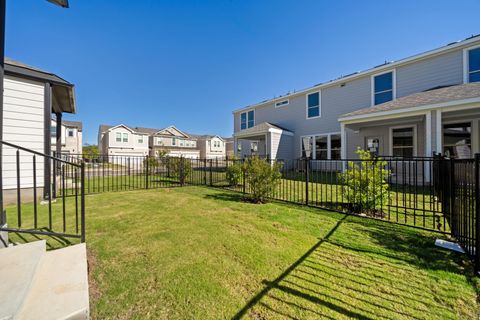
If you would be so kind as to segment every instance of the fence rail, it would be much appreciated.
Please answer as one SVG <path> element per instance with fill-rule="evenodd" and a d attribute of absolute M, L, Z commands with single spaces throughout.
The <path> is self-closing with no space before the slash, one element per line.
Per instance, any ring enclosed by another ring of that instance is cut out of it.
<path fill-rule="evenodd" d="M 269 193 L 269 198 L 289 202 L 348 213 L 358 214 L 388 221 L 453 235 L 467 252 L 476 262 L 476 269 L 480 270 L 480 264 L 476 248 L 480 248 L 479 232 L 480 228 L 479 215 L 479 169 L 480 158 L 462 160 L 458 159 L 450 159 L 437 155 L 433 157 L 415 157 L 411 158 L 381 157 L 371 160 L 348 159 L 336 160 L 278 160 L 262 159 L 270 163 L 279 162 L 281 177 L 278 183 Z M 244 172 L 235 184 L 227 178 L 227 171 L 233 166 L 240 166 L 249 159 L 230 159 L 226 158 L 198 159 L 141 156 L 137 157 L 102 155 L 91 158 L 84 158 L 80 156 L 65 155 L 61 158 L 70 163 L 85 163 L 85 194 L 114 191 L 135 190 L 188 185 L 204 185 L 223 188 L 247 194 L 251 193 L 251 185 Z M 60 174 L 62 181 L 70 181 L 70 185 L 60 184 L 58 191 L 63 195 L 72 196 L 76 192 L 71 183 L 76 180 L 74 166 L 62 166 Z"/>
<path fill-rule="evenodd" d="M 65 238 L 78 238 L 81 242 L 85 242 L 85 168 L 83 162 L 70 162 L 66 159 L 48 155 L 13 144 L 4 141 L 0 141 L 3 151 L 3 162 L 2 166 L 3 180 L 3 201 L 2 206 L 8 206 L 7 210 L 16 211 L 15 219 L 12 219 L 12 215 L 8 215 L 8 221 L 6 212 L 0 215 L 0 231 L 22 234 L 43 235 Z M 65 191 L 68 184 L 72 192 L 72 197 L 68 198 Z M 60 187 L 62 192 L 55 194 Z M 64 174 L 68 170 L 70 176 Z M 52 170 L 57 173 L 52 175 Z"/>

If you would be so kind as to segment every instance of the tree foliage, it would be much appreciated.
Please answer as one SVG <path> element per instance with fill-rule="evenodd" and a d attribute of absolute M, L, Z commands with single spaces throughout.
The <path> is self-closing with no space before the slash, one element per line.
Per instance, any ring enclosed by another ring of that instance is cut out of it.
<path fill-rule="evenodd" d="M 269 195 L 275 188 L 278 184 L 281 177 L 280 169 L 282 168 L 280 163 L 267 161 L 255 156 L 247 159 L 242 166 L 245 173 L 246 182 L 250 190 L 250 197 L 253 202 L 258 203 L 264 203 Z"/>

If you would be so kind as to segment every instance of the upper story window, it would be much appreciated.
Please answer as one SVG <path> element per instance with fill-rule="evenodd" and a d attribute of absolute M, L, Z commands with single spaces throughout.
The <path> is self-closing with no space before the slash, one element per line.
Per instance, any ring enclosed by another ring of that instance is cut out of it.
<path fill-rule="evenodd" d="M 320 117 L 321 113 L 320 100 L 320 92 L 316 92 L 307 95 L 307 119 L 309 118 L 313 118 Z"/>
<path fill-rule="evenodd" d="M 116 142 L 121 142 L 122 140 L 122 133 L 116 133 Z"/>
<path fill-rule="evenodd" d="M 241 130 L 242 130 L 253 127 L 254 125 L 254 110 L 249 110 L 251 111 L 241 113 L 240 117 L 241 119 Z"/>
<path fill-rule="evenodd" d="M 394 72 L 388 72 L 383 74 L 379 75 L 373 77 L 373 101 L 374 105 L 376 105 L 390 101 L 394 99 Z"/>
<path fill-rule="evenodd" d="M 144 138 L 142 135 L 138 137 L 138 143 L 139 143 L 143 144 L 144 140 Z"/>
<path fill-rule="evenodd" d="M 287 99 L 285 100 L 283 100 L 275 103 L 275 106 L 276 108 L 286 106 L 289 104 L 289 100 Z"/>
<path fill-rule="evenodd" d="M 123 133 L 123 142 L 128 142 L 128 133 Z"/>
<path fill-rule="evenodd" d="M 74 129 L 68 129 L 67 132 L 68 137 L 74 137 Z"/>
<path fill-rule="evenodd" d="M 172 146 L 175 146 L 176 144 L 176 138 L 172 138 Z"/>
<path fill-rule="evenodd" d="M 51 137 L 54 138 L 56 137 L 56 133 L 57 129 L 56 131 L 57 127 L 55 126 L 51 126 L 51 131 L 50 129 L 51 133 Z"/>
<path fill-rule="evenodd" d="M 472 49 L 468 51 L 468 82 L 480 82 L 480 47 L 478 48 Z"/>

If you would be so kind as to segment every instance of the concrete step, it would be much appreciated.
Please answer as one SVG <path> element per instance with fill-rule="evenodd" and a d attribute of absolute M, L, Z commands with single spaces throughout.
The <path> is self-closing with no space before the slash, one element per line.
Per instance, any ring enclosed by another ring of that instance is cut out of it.
<path fill-rule="evenodd" d="M 48 252 L 43 256 L 31 285 L 31 287 L 25 299 L 20 311 L 14 318 L 23 320 L 32 319 L 40 320 L 63 319 L 89 319 L 89 304 L 87 264 L 86 247 L 84 243 Z"/>
<path fill-rule="evenodd" d="M 22 306 L 25 297 L 28 293 L 30 289 L 38 267 L 46 253 L 46 241 L 37 241 L 31 243 L 15 246 L 0 249 L 0 319 L 13 319 Z"/>

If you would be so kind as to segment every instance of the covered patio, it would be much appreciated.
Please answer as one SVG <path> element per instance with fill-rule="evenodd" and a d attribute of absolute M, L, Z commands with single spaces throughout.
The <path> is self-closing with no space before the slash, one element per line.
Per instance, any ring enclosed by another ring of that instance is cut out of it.
<path fill-rule="evenodd" d="M 471 83 L 433 89 L 404 97 L 378 105 L 342 115 L 339 119 L 341 123 L 342 149 L 342 158 L 356 158 L 355 152 L 357 148 L 367 149 L 376 155 L 399 157 L 430 157 L 436 153 L 459 159 L 472 158 L 474 154 L 480 152 L 480 133 L 479 129 L 480 113 L 480 83 Z"/>
<path fill-rule="evenodd" d="M 235 156 L 242 158 L 249 157 L 254 155 L 270 159 L 287 160 L 291 160 L 293 153 L 293 132 L 279 126 L 267 122 L 263 122 L 250 128 L 241 131 L 234 134 L 234 138 Z"/>

